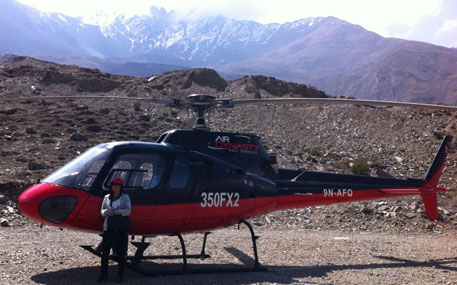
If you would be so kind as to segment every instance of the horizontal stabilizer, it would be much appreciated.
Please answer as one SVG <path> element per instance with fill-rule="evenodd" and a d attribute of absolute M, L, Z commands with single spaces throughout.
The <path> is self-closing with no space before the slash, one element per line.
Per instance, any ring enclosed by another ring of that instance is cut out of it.
<path fill-rule="evenodd" d="M 406 194 L 411 195 L 418 194 L 422 194 L 421 190 L 417 188 L 408 189 L 402 188 L 398 188 L 400 189 L 380 189 L 380 192 L 392 194 Z"/>

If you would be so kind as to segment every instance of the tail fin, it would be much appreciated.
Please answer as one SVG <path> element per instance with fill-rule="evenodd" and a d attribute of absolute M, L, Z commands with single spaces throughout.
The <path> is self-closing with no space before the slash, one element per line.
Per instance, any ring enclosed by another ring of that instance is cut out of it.
<path fill-rule="evenodd" d="M 429 220 L 434 221 L 438 218 L 437 196 L 437 195 L 436 191 L 432 193 L 427 193 L 421 194 L 422 199 L 424 204 L 427 217 Z"/>
<path fill-rule="evenodd" d="M 443 140 L 439 150 L 426 176 L 425 180 L 427 181 L 424 186 L 436 188 L 445 165 L 447 153 L 450 146 L 452 140 L 452 136 L 446 136 Z M 437 193 L 435 190 L 434 192 L 424 193 L 421 194 L 424 203 L 427 216 L 432 221 L 438 219 L 437 198 Z"/>
<path fill-rule="evenodd" d="M 434 160 L 426 176 L 425 180 L 427 180 L 426 185 L 427 186 L 436 187 L 437 185 L 443 169 L 445 165 L 448 150 L 450 146 L 450 144 L 452 140 L 452 136 L 445 136 L 438 152 L 434 159 Z"/>

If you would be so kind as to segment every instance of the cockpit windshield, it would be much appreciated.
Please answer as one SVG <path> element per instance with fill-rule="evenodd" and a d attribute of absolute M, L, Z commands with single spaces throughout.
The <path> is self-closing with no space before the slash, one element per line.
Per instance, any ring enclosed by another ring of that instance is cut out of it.
<path fill-rule="evenodd" d="M 95 179 L 100 171 L 111 151 L 106 145 L 99 145 L 91 148 L 48 176 L 41 181 L 44 182 L 67 187 L 80 189 L 89 190 Z"/>

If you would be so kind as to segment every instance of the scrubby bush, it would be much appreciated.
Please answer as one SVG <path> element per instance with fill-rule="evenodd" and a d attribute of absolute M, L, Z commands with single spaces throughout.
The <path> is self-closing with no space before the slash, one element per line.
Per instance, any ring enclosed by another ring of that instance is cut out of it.
<path fill-rule="evenodd" d="M 370 173 L 370 167 L 367 162 L 367 159 L 363 158 L 362 158 L 355 160 L 350 168 L 350 171 L 355 174 L 358 175 L 369 175 Z"/>

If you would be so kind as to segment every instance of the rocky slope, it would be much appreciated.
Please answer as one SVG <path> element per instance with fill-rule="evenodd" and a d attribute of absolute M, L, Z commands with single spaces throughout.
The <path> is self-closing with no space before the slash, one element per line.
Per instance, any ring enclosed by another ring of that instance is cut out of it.
<path fill-rule="evenodd" d="M 280 167 L 336 172 L 358 171 L 359 166 L 374 175 L 378 168 L 398 177 L 424 177 L 444 134 L 456 135 L 456 114 L 448 112 L 431 112 L 419 110 L 394 108 L 374 108 L 367 106 L 302 106 L 249 106 L 215 111 L 211 116 L 211 127 L 216 130 L 259 133 L 268 148 L 277 152 Z M 46 99 L 35 101 L 25 100 L 0 102 L 0 214 L 7 224 L 21 224 L 14 202 L 18 194 L 27 186 L 48 174 L 91 146 L 99 143 L 117 140 L 153 141 L 166 130 L 187 127 L 189 123 L 186 111 L 143 104 L 139 106 L 119 101 L 71 100 L 50 101 Z M 90 69 L 59 65 L 26 57 L 2 57 L 0 67 L 0 98 L 43 95 L 90 95 L 158 97 L 170 98 L 186 96 L 193 93 L 208 93 L 220 96 L 247 98 L 282 96 L 322 97 L 326 94 L 313 87 L 260 76 L 247 76 L 239 80 L 225 81 L 212 69 L 193 69 L 166 73 L 156 77 L 140 78 L 113 75 Z M 403 231 L 442 230 L 441 226 L 427 222 L 421 200 L 415 197 L 398 199 L 301 209 L 272 213 L 254 220 L 258 227 L 283 226 L 305 228 L 342 228 L 346 230 Z M 439 197 L 441 223 L 449 230 L 457 227 L 457 188 L 455 182 L 457 170 L 457 156 L 452 150 L 441 183 L 451 190 Z"/>

